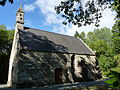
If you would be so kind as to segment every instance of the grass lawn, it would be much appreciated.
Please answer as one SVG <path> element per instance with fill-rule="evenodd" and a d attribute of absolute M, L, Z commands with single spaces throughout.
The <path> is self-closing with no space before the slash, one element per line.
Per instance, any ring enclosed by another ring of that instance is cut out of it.
<path fill-rule="evenodd" d="M 80 88 L 76 87 L 69 89 L 63 89 L 66 90 L 120 90 L 120 89 L 111 88 L 107 85 L 96 85 L 98 86 L 86 87 L 78 87 Z"/>

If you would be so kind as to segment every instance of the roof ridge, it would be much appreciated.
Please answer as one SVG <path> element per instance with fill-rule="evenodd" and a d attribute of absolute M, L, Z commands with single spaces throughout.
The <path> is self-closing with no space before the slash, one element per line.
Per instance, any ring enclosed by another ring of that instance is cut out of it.
<path fill-rule="evenodd" d="M 88 46 L 81 38 L 77 38 L 88 48 L 91 52 L 91 53 L 95 54 L 93 50 L 92 52 L 92 49 L 88 47 Z"/>
<path fill-rule="evenodd" d="M 66 35 L 53 32 L 43 30 L 39 29 L 32 28 L 28 27 L 23 27 L 25 28 L 34 30 L 46 32 L 56 34 L 65 36 L 78 39 L 77 37 Z"/>

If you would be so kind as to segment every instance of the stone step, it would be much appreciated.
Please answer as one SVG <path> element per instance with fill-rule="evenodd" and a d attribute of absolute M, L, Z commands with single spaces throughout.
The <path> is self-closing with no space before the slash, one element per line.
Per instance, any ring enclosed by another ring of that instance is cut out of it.
<path fill-rule="evenodd" d="M 6 84 L 0 84 L 0 88 L 9 88 L 11 87 Z"/>

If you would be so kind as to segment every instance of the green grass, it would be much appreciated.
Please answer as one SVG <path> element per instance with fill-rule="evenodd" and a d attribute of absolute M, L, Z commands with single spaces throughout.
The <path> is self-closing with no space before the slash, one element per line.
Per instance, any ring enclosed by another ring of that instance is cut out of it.
<path fill-rule="evenodd" d="M 66 90 L 120 90 L 118 89 L 111 88 L 107 85 L 96 85 L 98 86 L 86 87 L 78 87 L 80 88 L 77 87 L 69 89 L 63 89 Z"/>

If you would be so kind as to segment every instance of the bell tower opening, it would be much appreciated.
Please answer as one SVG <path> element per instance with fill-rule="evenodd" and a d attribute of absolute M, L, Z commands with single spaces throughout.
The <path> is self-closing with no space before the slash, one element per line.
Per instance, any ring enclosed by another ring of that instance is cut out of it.
<path fill-rule="evenodd" d="M 18 7 L 18 10 L 16 14 L 16 29 L 24 30 L 24 12 L 22 8 L 22 6 L 21 4 L 19 9 Z"/>

